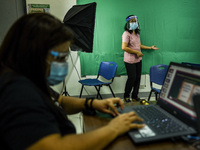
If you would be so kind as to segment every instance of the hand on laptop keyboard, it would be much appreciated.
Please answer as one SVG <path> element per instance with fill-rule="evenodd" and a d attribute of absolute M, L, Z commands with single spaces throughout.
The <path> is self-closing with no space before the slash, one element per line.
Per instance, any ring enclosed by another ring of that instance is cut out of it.
<path fill-rule="evenodd" d="M 142 124 L 138 124 L 144 121 L 143 120 L 143 119 L 137 116 L 137 114 L 135 112 L 131 111 L 132 112 L 121 114 L 119 115 L 110 121 L 108 125 L 109 126 L 116 131 L 117 131 L 117 134 L 120 135 L 125 133 L 132 129 L 135 129 L 142 128 L 146 125 Z M 137 124 L 136 122 L 137 120 Z"/>

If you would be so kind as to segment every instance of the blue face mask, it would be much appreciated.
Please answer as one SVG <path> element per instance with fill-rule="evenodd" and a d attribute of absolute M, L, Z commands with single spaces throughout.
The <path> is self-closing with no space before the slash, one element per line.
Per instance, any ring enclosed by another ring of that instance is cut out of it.
<path fill-rule="evenodd" d="M 138 28 L 138 23 L 134 22 L 131 22 L 129 25 L 129 30 L 134 30 Z"/>
<path fill-rule="evenodd" d="M 60 83 L 65 80 L 66 77 L 68 73 L 68 63 L 66 62 L 57 62 L 53 61 L 55 62 L 51 62 L 50 74 L 48 78 L 47 79 L 49 84 L 51 85 L 55 85 Z"/>

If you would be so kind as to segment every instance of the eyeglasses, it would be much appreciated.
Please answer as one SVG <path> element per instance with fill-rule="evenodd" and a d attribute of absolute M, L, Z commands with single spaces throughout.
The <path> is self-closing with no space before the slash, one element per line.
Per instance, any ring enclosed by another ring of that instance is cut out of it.
<path fill-rule="evenodd" d="M 56 59 L 58 61 L 64 61 L 68 59 L 69 55 L 70 52 L 59 52 L 51 50 L 50 54 L 55 57 L 53 58 Z"/>

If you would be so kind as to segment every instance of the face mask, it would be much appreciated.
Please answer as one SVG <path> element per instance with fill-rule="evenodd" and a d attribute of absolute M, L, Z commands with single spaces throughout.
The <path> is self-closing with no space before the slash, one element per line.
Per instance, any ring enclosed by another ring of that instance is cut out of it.
<path fill-rule="evenodd" d="M 129 30 L 134 30 L 138 28 L 138 23 L 134 22 L 131 22 L 129 25 Z"/>
<path fill-rule="evenodd" d="M 49 84 L 51 85 L 55 85 L 60 83 L 65 80 L 66 75 L 67 77 L 68 71 L 68 63 L 66 62 L 52 62 L 51 64 L 50 73 L 49 77 L 47 79 Z"/>

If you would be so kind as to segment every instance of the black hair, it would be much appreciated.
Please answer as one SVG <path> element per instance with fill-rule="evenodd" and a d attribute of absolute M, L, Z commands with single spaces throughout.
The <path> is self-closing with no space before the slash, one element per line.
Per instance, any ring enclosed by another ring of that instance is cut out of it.
<path fill-rule="evenodd" d="M 5 66 L 14 72 L 21 75 L 25 76 L 38 86 L 43 92 L 49 95 L 48 89 L 48 85 L 46 79 L 46 75 L 47 65 L 46 60 L 48 52 L 53 48 L 58 45 L 68 41 L 72 41 L 73 37 L 73 32 L 63 24 L 60 20 L 49 14 L 43 13 L 36 13 L 32 14 L 25 15 L 18 19 L 12 26 L 5 37 L 0 48 L 0 69 L 1 73 L 4 67 L 1 66 Z"/>
<path fill-rule="evenodd" d="M 124 27 L 124 30 L 129 32 L 130 34 L 134 32 L 131 30 L 129 30 L 130 24 L 129 26 L 129 21 L 127 21 Z M 139 28 L 135 29 L 135 33 L 138 34 L 140 34 L 139 23 L 138 21 L 138 27 Z M 129 17 L 134 16 L 136 15 L 134 15 L 130 15 L 126 17 L 126 21 Z"/>

